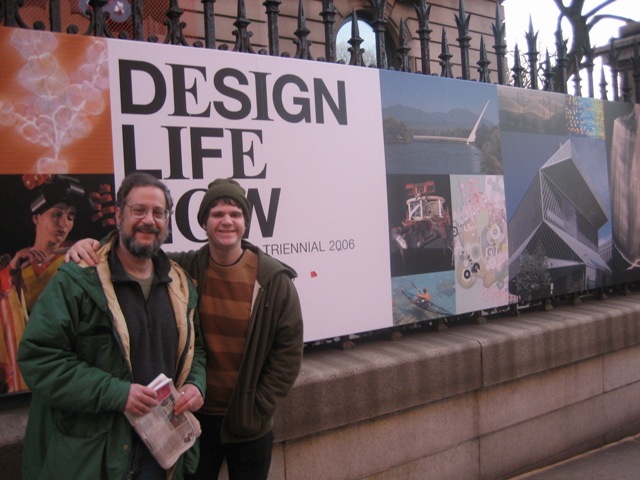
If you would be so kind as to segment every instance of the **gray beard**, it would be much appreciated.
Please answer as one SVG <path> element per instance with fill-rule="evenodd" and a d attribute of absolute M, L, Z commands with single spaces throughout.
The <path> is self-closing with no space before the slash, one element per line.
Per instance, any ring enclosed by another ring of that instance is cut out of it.
<path fill-rule="evenodd" d="M 153 243 L 149 245 L 139 243 L 135 238 L 135 232 L 142 229 L 135 229 L 134 227 L 133 235 L 128 235 L 120 230 L 120 240 L 125 248 L 136 258 L 145 259 L 155 258 L 162 245 L 168 236 L 168 229 L 163 236 L 158 236 Z"/>
<path fill-rule="evenodd" d="M 126 249 L 135 257 L 139 258 L 144 259 L 154 258 L 157 254 L 162 244 L 157 240 L 150 245 L 144 245 L 139 243 L 134 237 L 126 235 L 122 235 L 121 240 Z"/>

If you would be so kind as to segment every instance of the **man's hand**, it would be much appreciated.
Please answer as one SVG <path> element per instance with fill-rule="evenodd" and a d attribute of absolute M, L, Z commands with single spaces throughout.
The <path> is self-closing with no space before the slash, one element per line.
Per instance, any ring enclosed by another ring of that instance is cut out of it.
<path fill-rule="evenodd" d="M 100 247 L 100 241 L 90 238 L 87 238 L 76 241 L 67 252 L 65 258 L 65 262 L 68 263 L 72 260 L 78 263 L 83 260 L 90 266 L 96 266 L 98 263 L 98 257 L 96 252 Z"/>
<path fill-rule="evenodd" d="M 204 402 L 203 398 L 198 388 L 192 384 L 185 384 L 178 392 L 180 397 L 174 406 L 174 415 L 179 415 L 188 409 L 193 412 L 199 410 L 202 406 Z"/>
<path fill-rule="evenodd" d="M 132 413 L 136 415 L 143 415 L 149 412 L 152 408 L 158 404 L 157 395 L 154 389 L 148 387 L 143 385 L 133 383 L 135 384 L 131 384 L 125 408 L 125 412 Z"/>

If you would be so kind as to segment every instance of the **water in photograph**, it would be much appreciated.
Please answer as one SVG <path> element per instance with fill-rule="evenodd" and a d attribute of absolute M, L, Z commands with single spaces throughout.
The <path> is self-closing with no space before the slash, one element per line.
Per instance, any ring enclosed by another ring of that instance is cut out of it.
<path fill-rule="evenodd" d="M 461 143 L 434 141 L 416 141 L 406 144 L 385 144 L 385 151 L 386 173 L 391 174 L 415 173 L 420 174 L 480 174 L 482 153 L 476 146 Z"/>

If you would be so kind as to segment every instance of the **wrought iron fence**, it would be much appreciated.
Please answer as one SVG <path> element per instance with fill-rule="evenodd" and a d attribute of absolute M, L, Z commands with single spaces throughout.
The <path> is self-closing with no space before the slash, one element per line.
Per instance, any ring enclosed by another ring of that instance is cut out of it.
<path fill-rule="evenodd" d="M 464 0 L 460 0 L 458 11 L 454 19 L 458 34 L 459 63 L 462 79 L 492 82 L 491 71 L 497 73 L 497 84 L 567 93 L 583 96 L 581 75 L 586 75 L 588 97 L 595 97 L 595 56 L 604 56 L 612 71 L 609 83 L 601 69 L 599 87 L 600 98 L 640 103 L 640 56 L 637 44 L 625 66 L 620 62 L 620 50 L 613 40 L 608 51 L 598 51 L 591 47 L 583 48 L 582 60 L 568 58 L 567 41 L 560 30 L 555 35 L 556 52 L 541 59 L 536 47 L 537 35 L 531 24 L 525 35 L 528 50 L 521 55 L 518 45 L 514 47 L 512 65 L 508 66 L 505 24 L 498 2 L 495 11 L 495 22 L 491 25 L 496 69 L 490 70 L 491 63 L 483 35 L 479 40 L 471 36 L 469 27 L 471 14 L 466 12 Z M 81 0 L 69 10 L 63 0 L 3 0 L 0 4 L 0 23 L 6 26 L 80 34 L 80 26 L 72 23 L 63 28 L 63 20 L 75 13 L 85 18 L 81 21 L 86 25 L 83 35 L 124 38 L 133 40 L 159 42 L 160 28 L 164 30 L 164 43 L 195 47 L 229 49 L 228 43 L 217 46 L 215 0 L 201 0 L 202 12 L 184 11 L 177 0 L 168 0 L 168 7 L 163 12 L 162 2 L 151 0 L 132 0 L 128 3 L 115 0 Z M 440 77 L 454 77 L 453 53 L 443 26 L 438 60 L 433 59 L 430 16 L 433 7 L 424 0 L 404 2 L 413 5 L 418 23 L 416 32 L 409 33 L 405 19 L 400 19 L 397 43 L 395 50 L 396 62 L 390 62 L 386 51 L 389 19 L 385 17 L 386 0 L 371 0 L 371 23 L 375 37 L 375 66 L 382 69 L 393 68 L 403 71 L 410 71 L 411 34 L 416 33 L 420 51 L 418 58 L 421 74 L 432 75 L 431 66 L 433 61 L 440 66 Z M 291 36 L 291 32 L 281 32 L 279 25 L 281 0 L 264 0 L 268 45 L 256 52 L 252 42 L 251 20 L 247 16 L 246 1 L 238 0 L 233 34 L 235 38 L 233 51 L 281 56 L 292 56 L 280 51 L 280 39 Z M 338 13 L 333 0 L 322 0 L 321 21 L 324 28 L 324 57 L 317 59 L 333 63 L 338 62 L 336 54 L 336 17 Z M 296 31 L 292 32 L 296 46 L 295 58 L 312 60 L 310 34 L 303 1 L 299 0 Z M 351 13 L 352 24 L 351 37 L 348 41 L 351 65 L 365 65 L 362 46 L 363 41 L 358 28 L 356 10 Z M 38 19 L 28 26 L 21 13 L 35 5 L 48 12 L 48 23 Z M 472 78 L 470 59 L 472 40 L 479 50 L 476 78 Z M 190 45 L 185 31 L 190 28 L 199 32 L 197 37 Z M 144 21 L 150 15 L 154 16 L 155 22 Z M 184 20 L 198 23 L 196 28 Z M 120 16 L 127 21 L 118 21 Z"/>
<path fill-rule="evenodd" d="M 194 48 L 229 49 L 239 52 L 312 60 L 309 24 L 323 27 L 324 55 L 314 60 L 338 63 L 336 40 L 338 11 L 333 0 L 322 0 L 321 20 L 307 21 L 303 1 L 299 0 L 296 20 L 297 28 L 292 32 L 284 32 L 279 25 L 281 0 L 264 0 L 262 4 L 266 18 L 261 25 L 267 33 L 259 48 L 252 44 L 252 21 L 247 16 L 246 1 L 237 0 L 234 19 L 228 16 L 233 7 L 231 0 L 217 4 L 226 8 L 224 15 L 216 12 L 216 0 L 201 0 L 202 11 L 182 10 L 178 0 L 131 0 L 125 4 L 116 0 L 0 0 L 0 25 L 17 28 L 54 31 L 82 35 L 164 43 Z M 553 91 L 583 96 L 581 70 L 586 76 L 588 97 L 595 97 L 595 59 L 597 55 L 605 56 L 612 72 L 608 83 L 602 70 L 599 86 L 601 98 L 607 98 L 611 86 L 611 100 L 640 103 L 640 53 L 636 43 L 631 54 L 623 63 L 620 59 L 621 50 L 613 39 L 608 49 L 584 48 L 582 61 L 568 59 L 567 42 L 560 31 L 556 35 L 556 53 L 546 53 L 542 59 L 536 49 L 537 34 L 531 25 L 525 35 L 528 50 L 521 55 L 518 45 L 509 54 L 505 38 L 505 23 L 498 3 L 492 25 L 494 69 L 490 69 L 491 61 L 483 35 L 477 41 L 469 34 L 470 14 L 466 13 L 464 0 L 459 0 L 459 7 L 454 19 L 458 34 L 459 61 L 455 62 L 444 26 L 439 43 L 432 41 L 430 17 L 433 7 L 424 0 L 405 0 L 414 10 L 413 22 L 417 21 L 416 37 L 411 38 L 405 19 L 400 19 L 394 54 L 396 62 L 391 61 L 387 39 L 389 18 L 385 17 L 385 0 L 371 0 L 369 21 L 375 36 L 375 68 L 411 71 L 412 58 L 417 58 L 418 74 L 454 77 L 454 68 L 460 71 L 462 80 L 492 83 L 491 73 L 497 74 L 497 84 L 546 91 Z M 351 32 L 349 40 L 349 65 L 370 66 L 365 64 L 356 11 L 351 12 Z M 221 18 L 228 23 L 233 19 L 234 30 L 217 38 L 216 29 Z M 283 39 L 292 40 L 297 48 L 293 55 L 281 51 L 280 43 Z M 473 44 L 478 54 L 477 77 L 473 78 L 470 56 Z M 410 58 L 411 45 L 419 45 L 420 55 Z M 30 10 L 39 9 L 41 19 L 31 14 L 23 15 Z M 435 44 L 441 52 L 433 59 L 431 50 Z M 482 312 L 475 312 L 468 318 L 481 318 Z M 431 71 L 433 64 L 440 67 L 440 73 Z M 576 292 L 570 300 L 577 301 L 581 292 Z M 438 320 L 438 326 L 442 325 L 453 318 Z M 125 21 L 115 21 L 114 15 L 120 15 Z M 510 309 L 517 311 L 518 305 L 510 305 Z M 73 9 L 68 7 L 72 2 L 78 2 Z M 568 92 L 571 82 L 574 92 Z M 509 67 L 508 55 L 512 55 Z M 552 299 L 544 299 L 546 305 Z"/>

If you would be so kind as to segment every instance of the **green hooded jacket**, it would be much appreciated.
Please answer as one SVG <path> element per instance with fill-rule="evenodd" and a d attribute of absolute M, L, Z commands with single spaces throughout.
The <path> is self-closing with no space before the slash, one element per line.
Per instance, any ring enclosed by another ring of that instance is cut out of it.
<path fill-rule="evenodd" d="M 107 256 L 114 242 L 112 235 L 99 250 L 100 263 L 95 267 L 75 263 L 63 264 L 50 282 L 32 311 L 20 345 L 18 357 L 20 369 L 33 394 L 24 442 L 22 471 L 24 480 L 42 480 L 67 479 L 80 480 L 125 479 L 131 458 L 132 429 L 123 413 L 132 379 L 129 355 L 131 347 L 127 327 L 113 288 Z M 168 290 L 178 329 L 178 365 L 183 364 L 174 382 L 177 388 L 186 383 L 194 384 L 204 397 L 205 387 L 205 356 L 198 322 L 196 289 L 184 271 L 172 262 Z M 168 473 L 167 478 L 182 479 L 183 461 L 194 467 L 197 463 L 197 451 L 190 449 Z"/>

